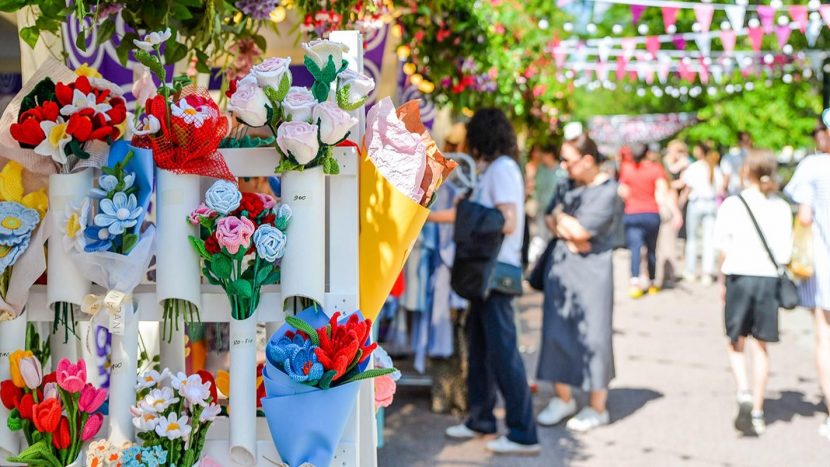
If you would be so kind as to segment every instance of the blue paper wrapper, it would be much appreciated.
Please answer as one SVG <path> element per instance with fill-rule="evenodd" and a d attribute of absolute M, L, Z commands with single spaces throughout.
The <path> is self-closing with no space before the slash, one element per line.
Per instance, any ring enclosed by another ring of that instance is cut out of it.
<path fill-rule="evenodd" d="M 141 230 L 144 218 L 147 213 L 149 207 L 153 189 L 154 171 L 153 169 L 154 165 L 152 153 L 151 149 L 133 147 L 129 142 L 121 140 L 116 142 L 111 146 L 107 161 L 107 165 L 111 167 L 123 160 L 130 151 L 133 151 L 133 156 L 126 166 L 126 169 L 135 173 L 136 177 L 135 184 L 138 188 L 137 199 L 139 206 L 143 207 L 143 213 L 138 219 L 133 233 L 138 234 Z"/>
<path fill-rule="evenodd" d="M 352 383 L 326 390 L 294 382 L 271 362 L 267 360 L 262 373 L 267 396 L 262 400 L 262 407 L 276 447 L 283 461 L 291 467 L 295 467 L 307 462 L 318 467 L 328 467 L 333 459 L 335 450 L 345 428 L 349 416 L 354 408 L 360 388 L 360 382 Z M 326 325 L 330 319 L 318 308 L 309 308 L 299 313 L 297 317 L 305 321 L 316 329 Z M 294 329 L 286 323 L 269 339 L 269 345 L 275 343 L 289 330 Z M 364 371 L 368 364 L 368 360 L 358 367 Z"/>

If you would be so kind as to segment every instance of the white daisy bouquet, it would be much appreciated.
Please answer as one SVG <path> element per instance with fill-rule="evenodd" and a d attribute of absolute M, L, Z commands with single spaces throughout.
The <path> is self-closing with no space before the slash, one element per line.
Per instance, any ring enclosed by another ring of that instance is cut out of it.
<path fill-rule="evenodd" d="M 153 448 L 159 446 L 166 451 L 167 465 L 175 465 L 179 467 L 190 467 L 198 464 L 209 427 L 221 410 L 217 402 L 217 390 L 213 378 L 205 372 L 189 375 L 182 373 L 172 374 L 167 368 L 160 372 L 153 370 L 146 372 L 139 377 L 136 387 L 137 396 L 135 405 L 130 408 L 133 424 L 137 431 L 137 436 L 144 448 Z"/>

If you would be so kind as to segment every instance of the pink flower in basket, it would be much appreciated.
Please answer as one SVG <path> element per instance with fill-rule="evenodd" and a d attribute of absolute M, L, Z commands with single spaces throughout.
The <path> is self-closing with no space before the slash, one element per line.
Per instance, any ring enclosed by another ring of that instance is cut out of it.
<path fill-rule="evenodd" d="M 255 231 L 255 226 L 249 219 L 232 216 L 228 216 L 218 220 L 216 226 L 216 235 L 219 245 L 226 248 L 230 254 L 236 254 L 241 246 L 246 249 L 250 246 L 252 236 Z"/>
<path fill-rule="evenodd" d="M 75 364 L 70 363 L 68 359 L 64 358 L 59 361 L 56 371 L 56 377 L 58 385 L 65 390 L 71 393 L 77 393 L 82 390 L 86 382 L 86 365 L 84 360 L 80 360 Z"/>
<path fill-rule="evenodd" d="M 391 376 L 387 375 L 378 377 L 374 379 L 375 388 L 375 408 L 376 410 L 382 407 L 387 407 L 392 404 L 396 390 L 396 383 Z"/>

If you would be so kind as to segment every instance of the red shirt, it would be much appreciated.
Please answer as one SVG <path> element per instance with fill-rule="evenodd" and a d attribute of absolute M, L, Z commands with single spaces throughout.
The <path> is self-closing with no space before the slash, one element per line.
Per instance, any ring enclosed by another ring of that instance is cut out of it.
<path fill-rule="evenodd" d="M 629 195 L 625 202 L 625 214 L 652 213 L 659 213 L 659 207 L 655 198 L 656 184 L 657 180 L 666 178 L 664 168 L 659 164 L 649 160 L 644 160 L 638 164 L 634 162 L 623 162 L 621 165 L 619 182 L 626 185 L 629 189 Z"/>

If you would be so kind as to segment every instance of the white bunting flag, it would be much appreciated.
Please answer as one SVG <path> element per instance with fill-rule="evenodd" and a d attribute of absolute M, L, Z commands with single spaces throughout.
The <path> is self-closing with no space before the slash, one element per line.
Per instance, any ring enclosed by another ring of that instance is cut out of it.
<path fill-rule="evenodd" d="M 744 27 L 744 23 L 746 11 L 745 5 L 730 5 L 725 8 L 726 13 L 733 30 L 738 31 L 742 30 Z"/>

